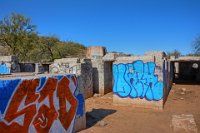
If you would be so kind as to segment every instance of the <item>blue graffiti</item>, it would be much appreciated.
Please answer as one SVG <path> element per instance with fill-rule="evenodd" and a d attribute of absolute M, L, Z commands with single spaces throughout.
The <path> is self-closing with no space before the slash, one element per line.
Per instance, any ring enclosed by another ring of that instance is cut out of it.
<path fill-rule="evenodd" d="M 10 68 L 7 67 L 6 64 L 5 65 L 4 63 L 0 65 L 0 74 L 10 74 Z"/>
<path fill-rule="evenodd" d="M 155 72 L 156 65 L 154 62 L 150 62 L 144 63 L 143 61 L 139 60 L 135 61 L 135 62 L 127 64 L 117 64 L 113 65 L 113 73 L 114 81 L 113 92 L 119 96 L 123 98 L 127 97 L 134 98 L 139 98 L 143 99 L 144 98 L 151 101 L 153 100 L 156 101 L 161 100 L 163 97 L 163 83 L 162 81 L 158 81 L 158 76 L 154 74 Z"/>
<path fill-rule="evenodd" d="M 83 116 L 84 114 L 84 96 L 81 94 L 79 94 L 75 97 L 77 98 L 79 102 L 78 103 L 77 113 L 76 114 L 80 116 Z"/>
<path fill-rule="evenodd" d="M 17 79 L 13 80 L 0 80 L 0 102 L 1 100 L 0 107 L 0 112 L 3 114 L 4 113 L 10 98 L 12 95 L 16 87 L 17 87 L 21 80 L 20 79 Z"/>

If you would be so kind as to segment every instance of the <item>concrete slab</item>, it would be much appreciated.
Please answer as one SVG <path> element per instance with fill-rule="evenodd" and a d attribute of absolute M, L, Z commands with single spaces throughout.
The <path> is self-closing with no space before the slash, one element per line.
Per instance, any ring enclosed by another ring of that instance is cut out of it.
<path fill-rule="evenodd" d="M 194 118 L 192 114 L 182 114 L 180 115 L 172 115 L 172 128 L 174 132 L 175 133 L 198 133 L 198 131 Z"/>

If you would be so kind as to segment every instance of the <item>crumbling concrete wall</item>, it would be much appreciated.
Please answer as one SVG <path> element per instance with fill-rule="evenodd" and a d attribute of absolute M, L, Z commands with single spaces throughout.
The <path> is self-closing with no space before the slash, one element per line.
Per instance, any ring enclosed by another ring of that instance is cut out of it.
<path fill-rule="evenodd" d="M 102 59 L 102 58 L 106 53 L 107 52 L 105 47 L 99 46 L 94 46 L 92 47 L 88 47 L 87 50 L 86 54 L 86 58 L 93 59 Z"/>
<path fill-rule="evenodd" d="M 93 83 L 94 93 L 102 94 L 103 96 L 104 92 L 103 89 L 104 91 L 104 63 L 101 59 L 97 59 L 93 61 L 92 60 L 93 75 L 92 73 L 93 77 Z"/>
<path fill-rule="evenodd" d="M 102 95 L 103 95 L 112 91 L 112 82 L 113 78 L 112 73 L 112 63 L 116 58 L 119 55 L 115 53 L 107 53 L 107 51 L 105 47 L 97 46 L 93 47 L 89 47 L 87 50 L 87 52 L 86 57 L 91 59 L 92 63 L 93 73 L 93 83 L 94 93 L 96 93 Z"/>
<path fill-rule="evenodd" d="M 162 52 L 156 52 L 152 51 L 154 52 L 145 53 L 145 56 L 138 56 L 122 57 L 118 57 L 114 63 L 113 68 L 114 82 L 113 91 L 114 95 L 113 98 L 113 102 L 116 104 L 120 104 L 137 106 L 142 107 L 153 108 L 162 109 L 163 107 L 163 99 L 164 99 L 167 92 L 166 90 L 165 92 L 166 86 L 165 88 L 166 82 L 168 82 L 165 78 L 165 59 L 164 61 L 165 54 Z"/>
<path fill-rule="evenodd" d="M 91 60 L 89 59 L 70 58 L 63 58 L 61 59 L 56 59 L 52 65 L 50 65 L 50 73 L 66 73 L 79 75 L 79 79 L 78 77 L 79 83 L 79 85 L 80 91 L 81 89 L 84 94 L 84 97 L 87 98 L 92 97 L 93 95 L 93 87 L 92 72 L 93 74 Z"/>
<path fill-rule="evenodd" d="M 81 71 L 80 75 L 78 79 L 79 82 L 79 86 L 78 86 L 82 91 L 84 94 L 85 99 L 86 99 L 93 96 L 93 80 L 92 76 L 93 72 L 91 61 L 91 60 L 84 59 L 84 63 L 81 63 Z"/>
<path fill-rule="evenodd" d="M 75 75 L 71 75 L 54 75 L 38 77 L 22 77 L 6 78 L 0 79 L 0 129 L 1 133 L 16 132 L 28 132 L 32 133 L 37 132 L 65 132 L 70 133 L 78 131 L 84 129 L 86 126 L 85 110 L 84 97 L 78 87 L 78 81 Z"/>

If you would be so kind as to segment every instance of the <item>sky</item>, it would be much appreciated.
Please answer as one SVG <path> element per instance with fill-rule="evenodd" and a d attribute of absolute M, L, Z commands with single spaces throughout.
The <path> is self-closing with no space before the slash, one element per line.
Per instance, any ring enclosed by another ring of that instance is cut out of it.
<path fill-rule="evenodd" d="M 155 50 L 159 50 L 167 52 L 172 51 L 175 49 L 179 50 L 183 54 L 187 54 L 192 52 L 192 44 L 197 36 L 200 35 L 200 0 L 0 0 L 0 20 L 14 12 L 22 14 L 32 19 L 32 24 L 37 25 L 37 30 L 39 35 L 56 36 L 65 41 L 73 41 L 78 42 L 87 46 L 105 46 L 109 52 L 115 51 L 138 55 L 143 55 L 144 52 Z"/>

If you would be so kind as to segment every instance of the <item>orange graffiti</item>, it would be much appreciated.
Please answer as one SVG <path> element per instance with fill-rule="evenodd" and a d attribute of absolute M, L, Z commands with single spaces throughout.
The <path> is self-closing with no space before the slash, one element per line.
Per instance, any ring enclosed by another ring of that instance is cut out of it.
<path fill-rule="evenodd" d="M 39 80 L 37 79 L 33 79 L 35 80 L 24 80 L 19 86 L 12 99 L 8 108 L 5 117 L 3 118 L 9 122 L 10 122 L 16 118 L 24 114 L 24 121 L 23 125 L 19 125 L 18 123 L 14 122 L 10 125 L 7 126 L 7 125 L 2 122 L 0 122 L 0 131 L 4 133 L 5 132 L 18 132 L 22 133 L 24 132 L 28 132 L 29 127 L 30 123 L 36 112 L 36 105 L 34 104 L 30 105 L 19 111 L 18 110 L 20 103 L 22 103 L 24 98 L 26 98 L 25 101 L 25 105 L 27 105 L 33 102 L 38 98 L 38 94 L 35 94 L 36 88 L 39 84 Z"/>
<path fill-rule="evenodd" d="M 37 131 L 37 132 L 48 133 L 50 128 L 53 123 L 53 122 L 57 117 L 58 115 L 54 106 L 53 102 L 53 98 L 54 92 L 56 89 L 57 83 L 57 79 L 51 78 L 49 78 L 46 83 L 42 90 L 40 92 L 40 97 L 38 101 L 40 103 L 47 97 L 48 97 L 49 103 L 49 107 L 45 105 L 42 105 L 39 109 L 38 113 L 33 123 Z"/>
<path fill-rule="evenodd" d="M 4 119 L 4 122 L 0 122 L 0 133 L 6 133 L 11 132 L 28 133 L 30 125 L 34 126 L 37 132 L 42 133 L 47 133 L 56 119 L 59 118 L 62 125 L 66 130 L 68 129 L 75 116 L 78 102 L 74 96 L 70 89 L 70 81 L 76 86 L 76 80 L 75 76 L 71 76 L 71 81 L 65 75 L 59 82 L 57 78 L 48 78 L 44 86 L 39 93 L 36 93 L 36 90 L 40 83 L 40 79 L 27 80 L 23 80 L 18 87 L 15 92 L 11 100 L 3 119 Z M 59 103 L 59 109 L 56 110 L 54 100 L 54 95 L 56 92 L 57 88 L 57 96 Z M 21 116 L 25 117 L 23 118 L 23 124 L 18 124 L 20 123 L 13 121 Z M 71 104 L 70 108 L 67 107 L 67 101 Z M 47 106 L 47 102 L 49 103 Z"/>
<path fill-rule="evenodd" d="M 59 99 L 59 109 L 58 111 L 60 115 L 59 116 L 60 121 L 64 128 L 67 130 L 70 125 L 72 120 L 73 120 L 74 116 L 75 115 L 78 102 L 74 97 L 70 90 L 69 85 L 69 80 L 65 77 L 63 77 L 61 81 L 59 83 L 57 92 L 57 96 Z M 71 106 L 68 112 L 66 110 L 66 100 L 68 100 L 68 102 L 69 102 Z M 75 81 L 74 79 L 73 81 Z"/>

